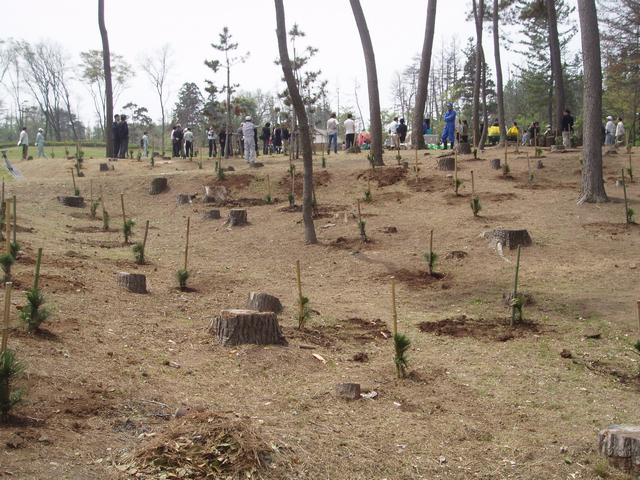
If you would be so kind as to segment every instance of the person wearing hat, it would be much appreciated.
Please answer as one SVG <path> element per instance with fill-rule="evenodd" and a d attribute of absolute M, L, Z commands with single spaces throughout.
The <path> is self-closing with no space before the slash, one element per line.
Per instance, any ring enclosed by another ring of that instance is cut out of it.
<path fill-rule="evenodd" d="M 245 121 L 242 126 L 242 131 L 244 138 L 244 147 L 245 157 L 247 164 L 251 167 L 255 165 L 256 144 L 255 137 L 254 133 L 255 125 L 252 121 L 252 116 L 246 116 Z"/>
<path fill-rule="evenodd" d="M 45 153 L 44 148 L 44 140 L 43 129 L 39 127 L 38 132 L 36 137 L 37 153 L 37 158 L 43 157 L 44 158 L 48 158 Z"/>
<path fill-rule="evenodd" d="M 616 129 L 616 127 L 613 121 L 613 116 L 607 116 L 607 122 L 605 126 L 605 146 L 614 146 L 614 136 Z"/>
<path fill-rule="evenodd" d="M 553 136 L 552 127 L 551 125 L 547 125 L 546 128 L 544 135 L 545 137 L 548 136 Z"/>
<path fill-rule="evenodd" d="M 444 145 L 444 149 L 447 150 L 447 138 L 451 144 L 452 149 L 453 148 L 455 139 L 455 133 L 456 113 L 451 102 L 447 103 L 447 112 L 445 113 L 444 120 L 446 123 L 446 125 L 442 135 L 442 141 Z"/>

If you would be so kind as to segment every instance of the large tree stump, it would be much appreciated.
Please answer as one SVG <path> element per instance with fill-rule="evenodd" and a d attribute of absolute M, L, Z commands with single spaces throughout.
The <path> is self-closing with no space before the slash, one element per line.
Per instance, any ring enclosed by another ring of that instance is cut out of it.
<path fill-rule="evenodd" d="M 134 293 L 138 293 L 142 294 L 146 293 L 146 276 L 143 274 L 132 274 L 123 272 L 119 272 L 117 276 L 117 284 L 129 290 Z"/>
<path fill-rule="evenodd" d="M 100 163 L 99 168 L 100 171 L 112 171 L 114 170 L 114 166 L 107 163 Z"/>
<path fill-rule="evenodd" d="M 458 144 L 457 149 L 458 153 L 461 154 L 465 155 L 473 153 L 472 152 L 470 143 L 466 142 L 462 142 Z"/>
<path fill-rule="evenodd" d="M 247 221 L 247 209 L 231 209 L 229 214 L 222 226 L 228 225 L 229 227 L 246 225 Z"/>
<path fill-rule="evenodd" d="M 216 209 L 212 209 L 212 210 L 205 211 L 203 215 L 203 220 L 205 220 L 220 219 L 221 217 L 220 210 Z"/>
<path fill-rule="evenodd" d="M 501 167 L 501 162 L 499 158 L 495 158 L 490 160 L 490 167 L 495 170 L 499 170 Z"/>
<path fill-rule="evenodd" d="M 616 425 L 598 431 L 598 443 L 601 453 L 607 456 L 610 465 L 623 471 L 624 473 L 631 474 L 634 478 L 640 474 L 640 426 L 626 425 Z"/>
<path fill-rule="evenodd" d="M 277 297 L 265 293 L 255 292 L 249 292 L 246 302 L 245 309 L 261 312 L 272 312 L 278 314 L 284 309 L 280 301 Z"/>
<path fill-rule="evenodd" d="M 518 245 L 527 246 L 532 245 L 532 239 L 526 230 L 510 230 L 496 229 L 491 231 L 487 231 L 482 234 L 483 237 L 491 239 L 491 246 L 496 246 L 499 244 L 512 250 L 517 248 Z"/>
<path fill-rule="evenodd" d="M 437 169 L 443 171 L 453 171 L 455 168 L 455 158 L 453 157 L 442 157 L 444 158 L 439 158 L 438 161 Z"/>
<path fill-rule="evenodd" d="M 191 200 L 190 196 L 187 194 L 178 194 L 176 200 L 176 205 L 179 206 L 184 205 L 182 204 L 192 203 Z"/>
<path fill-rule="evenodd" d="M 206 203 L 223 202 L 228 200 L 229 198 L 228 192 L 224 186 L 205 186 L 205 194 L 202 198 L 202 203 Z"/>
<path fill-rule="evenodd" d="M 209 332 L 217 337 L 222 346 L 232 346 L 240 344 L 250 344 L 267 345 L 272 344 L 289 345 L 278 323 L 276 314 L 272 312 L 266 312 L 262 313 L 250 310 L 223 310 L 219 316 L 212 319 L 209 328 Z"/>
<path fill-rule="evenodd" d="M 157 195 L 161 193 L 166 189 L 168 185 L 168 181 L 166 177 L 159 177 L 152 180 L 150 186 L 149 191 L 149 195 Z"/>
<path fill-rule="evenodd" d="M 84 201 L 83 197 L 79 196 L 57 196 L 57 200 L 63 205 L 71 207 L 81 208 L 84 207 Z"/>

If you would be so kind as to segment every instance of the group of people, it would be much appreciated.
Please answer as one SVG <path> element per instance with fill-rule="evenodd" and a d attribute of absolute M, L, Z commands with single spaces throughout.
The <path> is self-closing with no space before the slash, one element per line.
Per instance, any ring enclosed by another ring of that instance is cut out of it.
<path fill-rule="evenodd" d="M 28 157 L 28 148 L 30 144 L 29 142 L 28 129 L 27 127 L 23 127 L 20 133 L 19 139 L 17 145 L 22 147 L 22 159 L 27 161 Z M 40 127 L 36 136 L 37 158 L 48 158 L 44 151 L 44 130 Z"/>
<path fill-rule="evenodd" d="M 399 149 L 400 145 L 405 143 L 407 134 L 408 128 L 403 117 L 398 122 L 398 117 L 394 117 L 392 121 L 388 126 L 388 131 L 393 147 Z"/>
<path fill-rule="evenodd" d="M 129 138 L 129 130 L 127 120 L 127 115 L 115 114 L 112 126 L 114 150 L 113 148 L 113 154 L 115 158 L 125 158 L 128 150 Z"/>
<path fill-rule="evenodd" d="M 327 153 L 330 154 L 332 143 L 334 148 L 334 153 L 337 153 L 338 145 L 338 126 L 339 124 L 336 113 L 332 113 L 330 118 L 327 123 L 327 134 L 328 138 Z M 344 123 L 345 135 L 345 150 L 353 147 L 355 143 L 356 126 L 352 114 L 348 114 L 347 118 Z"/>
<path fill-rule="evenodd" d="M 172 127 L 171 139 L 173 148 L 172 157 L 178 157 L 182 156 L 189 157 L 193 156 L 194 152 L 194 142 L 195 136 L 191 128 L 187 127 L 183 130 L 181 124 L 178 124 Z"/>
<path fill-rule="evenodd" d="M 605 146 L 613 146 L 616 144 L 624 145 L 625 138 L 625 129 L 624 124 L 621 117 L 617 117 L 617 124 L 614 124 L 612 116 L 607 116 L 607 122 L 603 129 L 603 133 L 605 134 Z"/>

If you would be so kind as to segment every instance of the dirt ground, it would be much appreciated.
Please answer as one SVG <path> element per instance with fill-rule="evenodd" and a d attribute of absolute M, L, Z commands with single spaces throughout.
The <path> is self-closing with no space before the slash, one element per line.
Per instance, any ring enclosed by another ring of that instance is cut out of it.
<path fill-rule="evenodd" d="M 373 200 L 360 205 L 369 242 L 361 241 L 355 217 L 368 182 L 366 153 L 329 155 L 326 170 L 315 155 L 318 245 L 305 245 L 300 210 L 287 208 L 291 184 L 286 156 L 259 157 L 265 167 L 249 169 L 240 157 L 223 162 L 236 168 L 221 182 L 215 181 L 214 160 L 203 159 L 203 169 L 184 159 L 156 165 L 129 160 L 114 162 L 115 171 L 99 172 L 100 159 L 85 159 L 84 178 L 75 179 L 88 206 L 81 209 L 62 206 L 55 197 L 72 194 L 69 159 L 13 161 L 26 180 L 6 182 L 7 194 L 17 196 L 18 240 L 24 252 L 14 267 L 13 304 L 25 301 L 24 290 L 32 286 L 37 248 L 44 248 L 40 283 L 53 314 L 38 334 L 24 332 L 13 306 L 9 344 L 26 363 L 22 403 L 15 407 L 11 421 L 0 428 L 0 475 L 19 479 L 204 478 L 207 464 L 220 473 L 207 478 L 328 479 L 519 479 L 628 478 L 602 464 L 596 440 L 598 430 L 611 424 L 638 423 L 639 358 L 631 347 L 638 339 L 639 225 L 625 223 L 623 189 L 614 185 L 629 160 L 623 152 L 603 158 L 609 204 L 578 206 L 582 152 L 544 153 L 544 169 L 533 169 L 533 185 L 528 180 L 526 149 L 509 148 L 509 178 L 489 166 L 490 158 L 504 158 L 504 150 L 487 149 L 478 159 L 460 157 L 458 177 L 464 181 L 457 196 L 448 173 L 435 169 L 437 151 L 419 152 L 419 180 L 414 173 L 415 151 L 401 152 L 411 168 L 404 172 L 390 152 L 385 157 L 386 166 L 369 172 Z M 290 345 L 222 347 L 208 331 L 209 321 L 223 309 L 244 307 L 248 292 L 265 292 L 279 297 L 286 309 L 278 318 Z M 505 251 L 503 259 L 481 234 L 494 228 L 527 229 L 534 243 L 522 250 L 518 290 L 530 295 L 522 324 L 511 330 L 503 293 L 513 289 L 516 251 Z M 398 381 L 393 360 L 391 278 L 395 276 L 399 331 L 410 337 L 409 377 Z M 121 192 L 128 217 L 136 220 L 133 242 L 142 241 L 146 219 L 150 221 L 146 265 L 137 265 L 121 231 Z M 301 261 L 303 291 L 314 311 L 305 332 L 297 331 L 296 259 Z M 249 225 L 227 229 L 220 220 L 203 220 L 203 211 L 219 207 L 223 218 L 235 207 L 247 208 Z M 145 295 L 129 293 L 116 285 L 117 272 L 145 273 L 149 292 Z M 221 205 L 200 204 L 205 185 L 226 185 L 233 199 Z M 335 397 L 335 385 L 353 381 L 372 397 L 350 402 Z M 183 267 L 187 217 L 190 221 L 188 293 L 177 289 L 176 271 Z M 95 220 L 90 218 L 89 198 L 103 189 L 111 228 L 103 232 L 101 207 Z M 150 180 L 162 174 L 168 178 L 169 190 L 155 197 L 148 194 Z M 424 256 L 432 229 L 436 276 L 430 276 Z M 630 206 L 640 212 L 640 184 L 627 183 Z M 477 218 L 471 213 L 471 170 L 482 209 Z M 176 206 L 176 194 L 198 195 L 191 204 Z M 261 205 L 268 189 L 267 174 L 276 204 Z M 453 249 L 469 254 L 461 259 L 444 259 Z M 296 161 L 296 182 L 301 182 L 302 161 Z M 188 409 L 185 417 L 174 418 L 177 408 Z M 297 184 L 296 205 L 301 205 L 301 184 Z M 212 453 L 204 458 L 204 438 Z"/>

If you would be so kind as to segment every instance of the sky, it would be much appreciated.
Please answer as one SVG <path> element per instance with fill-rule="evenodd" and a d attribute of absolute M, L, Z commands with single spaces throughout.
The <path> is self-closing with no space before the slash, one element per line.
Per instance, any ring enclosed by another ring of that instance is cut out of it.
<path fill-rule="evenodd" d="M 240 2 L 201 0 L 182 2 L 163 0 L 105 0 L 105 18 L 111 52 L 121 55 L 132 65 L 136 73 L 114 107 L 115 112 L 128 102 L 147 107 L 154 121 L 160 118 L 159 100 L 145 74 L 137 65 L 137 58 L 167 43 L 172 47 L 174 67 L 170 75 L 170 110 L 176 102 L 178 89 L 186 82 L 195 82 L 204 91 L 206 78 L 221 86 L 227 80 L 222 72 L 214 73 L 204 65 L 204 59 L 213 60 L 223 58 L 210 44 L 219 42 L 219 34 L 226 25 L 238 45 L 237 55 L 250 54 L 246 62 L 231 68 L 231 82 L 240 84 L 240 90 L 277 92 L 284 89 L 281 68 L 273 63 L 278 54 L 274 2 L 270 0 L 244 0 Z M 305 0 L 284 0 L 287 30 L 296 22 L 306 34 L 304 43 L 320 49 L 308 66 L 313 70 L 322 69 L 322 79 L 328 80 L 332 108 L 337 111 L 339 90 L 340 107 L 350 104 L 355 107 L 354 93 L 358 84 L 358 99 L 364 117 L 368 118 L 368 102 L 365 64 L 360 39 L 348 0 L 311 1 Z M 48 38 L 63 45 L 72 56 L 72 65 L 79 65 L 79 52 L 92 49 L 103 50 L 98 25 L 98 0 L 66 0 L 62 2 L 31 0 L 19 16 L 17 10 L 24 7 L 12 2 L 1 30 L 0 39 L 15 38 L 34 43 Z M 392 107 L 392 79 L 395 71 L 402 71 L 423 48 L 427 0 L 404 0 L 400 2 L 361 0 L 375 51 L 382 108 Z M 434 43 L 434 53 L 456 35 L 461 49 L 466 45 L 467 38 L 475 34 L 475 26 L 466 20 L 471 0 L 448 0 L 438 2 Z M 96 121 L 93 105 L 85 87 L 75 82 L 72 92 L 82 121 L 93 125 Z M 503 52 L 503 70 L 506 77 L 508 69 L 521 60 L 518 54 Z M 485 55 L 493 70 L 493 43 L 489 33 L 485 33 Z M 10 102 L 6 92 L 0 91 L 0 95 Z M 10 21 L 23 15 L 24 21 Z"/>

